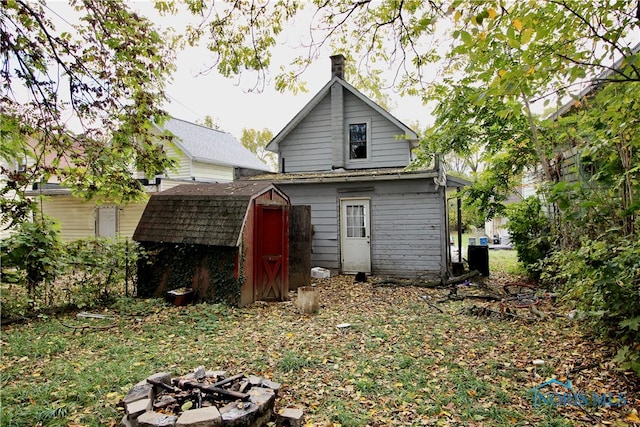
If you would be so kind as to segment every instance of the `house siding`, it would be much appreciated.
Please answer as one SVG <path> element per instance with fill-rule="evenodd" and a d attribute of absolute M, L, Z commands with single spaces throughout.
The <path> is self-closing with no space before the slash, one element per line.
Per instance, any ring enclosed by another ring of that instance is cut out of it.
<path fill-rule="evenodd" d="M 280 171 L 282 171 L 282 158 L 285 163 L 285 172 L 323 171 L 330 170 L 332 165 L 331 122 L 331 100 L 328 95 L 301 121 L 279 145 L 280 155 Z"/>
<path fill-rule="evenodd" d="M 280 167 L 281 173 L 284 159 L 284 173 L 300 172 L 327 171 L 337 167 L 343 167 L 350 169 L 404 167 L 410 163 L 410 145 L 407 140 L 399 139 L 398 135 L 403 135 L 403 131 L 349 91 L 336 83 L 329 94 L 323 98 L 307 116 L 279 143 Z M 367 160 L 349 160 L 348 139 L 348 124 L 366 122 L 370 127 L 369 155 Z"/>
<path fill-rule="evenodd" d="M 436 190 L 431 179 L 376 182 L 372 191 L 361 191 L 363 182 L 339 184 L 337 192 L 335 184 L 278 184 L 289 196 L 293 205 L 310 205 L 313 230 L 312 265 L 327 268 L 338 272 L 340 268 L 339 201 L 343 198 L 369 198 L 371 202 L 371 252 L 372 274 L 381 275 L 392 275 L 398 277 L 414 277 L 418 275 L 439 276 L 446 261 L 443 256 L 442 239 L 446 224 L 443 219 L 443 204 L 441 191 Z"/>
<path fill-rule="evenodd" d="M 42 210 L 44 214 L 54 218 L 60 223 L 60 236 L 62 240 L 66 242 L 95 235 L 95 209 L 93 203 L 86 203 L 69 195 L 62 195 L 60 196 L 50 196 L 44 199 L 42 203 Z"/>
<path fill-rule="evenodd" d="M 208 181 L 229 182 L 233 181 L 234 175 L 234 168 L 230 166 L 227 166 L 211 164 L 195 161 L 192 162 L 192 176 L 195 177 L 196 181 Z"/>
<path fill-rule="evenodd" d="M 66 242 L 95 236 L 96 207 L 99 207 L 91 202 L 84 202 L 69 195 L 60 195 L 56 196 L 50 196 L 43 200 L 42 206 L 43 214 L 56 218 L 60 225 L 60 236 L 62 240 Z M 147 203 L 135 203 L 131 204 L 118 206 L 117 230 L 120 238 L 131 238 Z M 100 206 L 110 206 L 108 202 Z"/>
<path fill-rule="evenodd" d="M 420 180 L 418 181 L 401 181 L 377 184 L 375 194 L 371 199 L 371 247 L 372 273 L 379 275 L 392 275 L 400 277 L 413 277 L 419 275 L 439 275 L 443 265 L 441 240 L 444 224 L 442 220 L 442 201 L 431 180 Z"/>
<path fill-rule="evenodd" d="M 348 149 L 344 150 L 346 158 L 345 163 L 349 169 L 372 168 L 405 167 L 410 163 L 410 149 L 408 140 L 398 139 L 398 135 L 404 135 L 403 131 L 387 120 L 380 114 L 350 92 L 345 89 L 344 94 L 345 131 L 343 145 L 347 146 L 349 124 L 366 122 L 371 126 L 370 137 L 371 136 L 369 157 L 366 161 L 362 160 L 353 161 L 348 159 Z"/>
<path fill-rule="evenodd" d="M 311 205 L 312 241 L 312 265 L 331 269 L 337 271 L 340 267 L 339 259 L 338 220 L 338 210 L 335 187 L 320 184 L 308 185 L 287 185 L 280 183 L 278 184 L 289 197 L 293 205 Z"/>
<path fill-rule="evenodd" d="M 146 206 L 146 202 L 144 203 L 135 203 L 121 206 L 119 212 L 119 234 L 120 238 L 131 239 Z"/>
<path fill-rule="evenodd" d="M 169 178 L 180 179 L 191 178 L 192 174 L 192 169 L 191 160 L 184 154 L 174 147 L 171 143 L 164 146 L 167 157 L 171 158 L 176 160 L 176 168 L 172 170 L 166 171 L 166 176 Z"/>

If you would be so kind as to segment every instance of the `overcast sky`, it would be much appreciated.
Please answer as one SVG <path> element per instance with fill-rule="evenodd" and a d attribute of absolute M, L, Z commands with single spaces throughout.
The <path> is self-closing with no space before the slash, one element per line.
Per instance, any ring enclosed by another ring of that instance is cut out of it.
<path fill-rule="evenodd" d="M 250 92 L 256 81 L 255 76 L 248 74 L 229 79 L 219 76 L 215 70 L 204 76 L 200 73 L 213 63 L 211 53 L 205 48 L 190 48 L 178 54 L 176 71 L 172 82 L 166 90 L 171 100 L 165 107 L 169 114 L 177 118 L 193 122 L 202 121 L 206 115 L 211 116 L 221 129 L 227 131 L 239 139 L 243 128 L 268 129 L 277 134 L 331 78 L 329 57 L 333 52 L 325 51 L 305 72 L 302 77 L 309 92 L 294 95 L 289 92 L 281 93 L 276 91 L 272 80 L 280 65 L 286 65 L 295 57 L 307 52 L 301 45 L 309 26 L 303 14 L 296 22 L 284 31 L 286 35 L 274 50 L 273 71 L 262 92 Z M 430 110 L 422 106 L 418 99 L 402 98 L 391 92 L 390 112 L 406 124 L 410 126 L 417 122 L 423 127 L 431 123 Z M 151 1 L 130 2 L 130 7 L 148 17 L 162 28 L 169 25 L 177 29 L 183 28 L 191 17 L 188 13 L 176 16 L 160 17 L 155 10 Z M 49 7 L 65 19 L 57 29 L 61 31 L 69 31 L 64 27 L 72 23 L 72 11 L 66 1 L 48 1 Z"/>
<path fill-rule="evenodd" d="M 213 117 L 220 127 L 239 138 L 243 128 L 270 129 L 275 136 L 331 78 L 329 56 L 334 53 L 326 50 L 317 59 L 303 74 L 308 92 L 301 92 L 295 95 L 289 92 L 282 93 L 275 90 L 273 80 L 269 80 L 261 92 L 251 91 L 256 81 L 255 75 L 246 73 L 239 77 L 228 79 L 217 74 L 215 70 L 204 76 L 200 72 L 212 64 L 212 55 L 206 48 L 191 48 L 178 54 L 177 69 L 173 83 L 167 91 L 171 98 L 171 103 L 165 107 L 175 117 L 191 121 L 201 120 L 207 115 Z M 302 13 L 296 22 L 284 31 L 285 36 L 273 52 L 273 73 L 268 78 L 274 77 L 281 65 L 287 65 L 294 57 L 306 53 L 306 49 L 302 46 L 309 27 L 309 14 Z M 393 107 L 391 112 L 408 125 L 418 121 L 427 124 L 423 117 L 429 115 L 417 99 L 407 99 L 391 94 Z M 137 2 L 132 6 L 147 16 L 154 16 L 153 20 L 161 25 L 167 25 L 169 19 L 172 26 L 176 27 L 177 21 L 188 20 L 190 16 L 158 17 L 154 11 L 152 2 Z"/>

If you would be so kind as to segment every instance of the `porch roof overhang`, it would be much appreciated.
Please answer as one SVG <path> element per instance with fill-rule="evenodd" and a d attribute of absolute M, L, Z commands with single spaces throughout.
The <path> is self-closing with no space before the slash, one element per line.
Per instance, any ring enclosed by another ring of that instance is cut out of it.
<path fill-rule="evenodd" d="M 394 169 L 388 169 L 349 170 L 318 172 L 283 173 L 259 175 L 249 178 L 252 180 L 268 180 L 272 182 L 285 185 L 288 184 L 306 184 L 331 183 L 385 181 L 407 180 L 430 179 L 438 179 L 441 173 L 437 169 L 421 170 Z M 446 176 L 446 187 L 461 187 L 471 185 L 471 182 L 458 177 Z"/>
<path fill-rule="evenodd" d="M 471 186 L 473 183 L 470 181 L 463 178 L 462 178 L 449 175 L 447 177 L 447 187 L 458 188 L 466 187 L 467 186 Z"/>

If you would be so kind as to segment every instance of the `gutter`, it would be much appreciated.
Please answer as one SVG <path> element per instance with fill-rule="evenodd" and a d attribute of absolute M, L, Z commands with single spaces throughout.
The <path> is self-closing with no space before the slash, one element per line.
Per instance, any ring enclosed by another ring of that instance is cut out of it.
<path fill-rule="evenodd" d="M 402 173 L 379 175 L 351 175 L 331 177 L 327 176 L 318 177 L 302 178 L 271 179 L 272 182 L 278 184 L 292 184 L 315 183 L 333 183 L 356 182 L 385 181 L 423 179 L 436 178 L 438 177 L 438 173 L 434 171 L 422 173 Z"/>

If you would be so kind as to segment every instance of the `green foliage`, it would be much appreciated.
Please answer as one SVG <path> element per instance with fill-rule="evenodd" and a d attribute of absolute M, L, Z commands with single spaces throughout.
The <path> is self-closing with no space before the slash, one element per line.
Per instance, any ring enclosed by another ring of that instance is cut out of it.
<path fill-rule="evenodd" d="M 317 363 L 307 357 L 301 356 L 296 353 L 297 352 L 287 351 L 281 357 L 278 363 L 278 369 L 283 371 L 288 372 L 298 371 L 302 369 L 309 368 Z"/>
<path fill-rule="evenodd" d="M 536 197 L 529 197 L 518 203 L 512 204 L 507 207 L 507 212 L 508 220 L 507 227 L 511 235 L 511 239 L 518 254 L 518 259 L 529 273 L 534 276 L 539 276 L 539 262 L 543 260 L 549 253 L 551 249 L 552 238 L 549 220 L 543 212 L 540 200 Z"/>
<path fill-rule="evenodd" d="M 578 249 L 557 251 L 543 263 L 544 272 L 541 276 L 542 282 L 563 290 L 563 298 L 568 304 L 572 304 L 586 315 L 592 327 L 617 341 L 621 348 L 615 359 L 623 369 L 632 369 L 640 375 L 640 351 L 638 347 L 640 340 L 640 263 L 640 241 L 636 235 L 633 239 L 620 241 L 615 245 L 602 240 L 597 241 L 585 240 Z"/>
<path fill-rule="evenodd" d="M 63 248 L 59 235 L 59 227 L 49 218 L 43 216 L 35 221 L 22 223 L 16 233 L 12 234 L 7 240 L 3 242 L 1 255 L 2 275 L 2 282 L 16 282 L 23 285 L 28 291 L 30 297 L 35 298 L 43 292 L 43 284 L 50 285 L 61 271 L 62 263 L 61 257 Z M 48 296 L 44 295 L 46 301 Z"/>
<path fill-rule="evenodd" d="M 240 299 L 240 289 L 244 280 L 243 277 L 235 278 L 236 264 L 236 252 L 226 247 L 215 247 L 199 245 L 181 244 L 183 245 L 146 243 L 144 247 L 146 252 L 146 258 L 138 260 L 137 289 L 139 295 L 145 297 L 154 296 L 162 298 L 167 291 L 184 287 L 193 287 L 197 299 L 209 302 L 220 303 L 236 306 Z"/>
<path fill-rule="evenodd" d="M 196 121 L 196 123 L 209 128 L 217 130 L 221 130 L 219 123 L 211 116 L 207 115 L 201 120 Z"/>
<path fill-rule="evenodd" d="M 473 228 L 474 229 L 484 227 L 485 219 L 482 211 L 465 201 L 466 202 L 461 203 L 462 222 L 462 227 L 463 233 Z M 451 197 L 448 199 L 449 219 L 449 229 L 452 231 L 457 231 L 458 221 L 457 201 L 455 197 Z M 460 196 L 463 196 L 461 192 Z"/>
<path fill-rule="evenodd" d="M 46 182 L 54 176 L 80 197 L 104 196 L 116 201 L 136 200 L 144 196 L 144 191 L 131 176 L 133 166 L 149 175 L 168 169 L 173 163 L 155 142 L 169 139 L 152 134 L 152 122 L 161 123 L 166 114 L 160 107 L 165 100 L 164 85 L 173 70 L 173 52 L 151 22 L 131 11 L 126 1 L 72 0 L 70 4 L 78 14 L 77 22 L 67 31 L 57 28 L 45 2 L 9 1 L 3 3 L 0 37 L 2 87 L 0 91 L 0 133 L 3 142 L 0 157 L 10 166 L 4 169 L 11 198 L 3 198 L 2 225 L 28 220 L 31 203 L 23 191 L 33 183 Z M 16 159 L 27 168 L 16 168 Z"/>
<path fill-rule="evenodd" d="M 44 220 L 47 228 L 43 228 L 43 222 L 25 222 L 21 224 L 20 230 L 8 239 L 2 249 L 2 283 L 9 286 L 2 288 L 2 318 L 12 318 L 52 312 L 65 307 L 92 308 L 109 304 L 116 296 L 134 293 L 133 285 L 135 281 L 137 259 L 144 257 L 136 243 L 128 241 L 100 238 L 87 238 L 64 244 L 59 239 L 56 228 L 50 221 Z"/>
<path fill-rule="evenodd" d="M 65 285 L 70 299 L 68 303 L 80 308 L 89 308 L 106 305 L 112 302 L 116 296 L 122 294 L 123 286 L 126 294 L 134 294 L 133 289 L 128 289 L 129 283 L 135 283 L 135 274 L 137 261 L 144 258 L 138 244 L 133 241 L 108 238 L 87 238 L 73 241 L 66 245 L 66 261 L 67 267 Z"/>
<path fill-rule="evenodd" d="M 266 150 L 266 146 L 273 138 L 272 132 L 268 129 L 259 130 L 243 128 L 240 140 L 241 143 L 261 160 L 270 166 L 273 170 L 277 169 L 276 159 L 275 154 Z"/>

